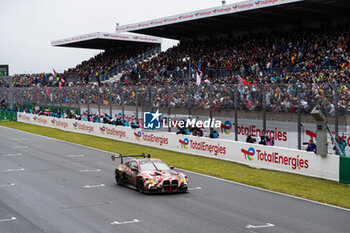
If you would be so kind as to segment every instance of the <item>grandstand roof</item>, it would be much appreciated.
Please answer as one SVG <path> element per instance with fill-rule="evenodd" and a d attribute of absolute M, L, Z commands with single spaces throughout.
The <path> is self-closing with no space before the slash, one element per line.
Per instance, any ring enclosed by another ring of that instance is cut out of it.
<path fill-rule="evenodd" d="M 334 16 L 339 17 L 343 16 L 348 18 L 350 7 L 350 0 L 256 0 L 254 1 L 248 1 L 190 12 L 128 25 L 120 26 L 115 29 L 117 33 L 128 31 L 143 34 L 176 39 L 194 38 L 200 36 L 211 36 L 219 34 L 234 34 L 238 31 L 253 31 L 261 28 L 278 29 L 285 26 L 303 25 L 311 20 L 322 21 L 329 21 L 330 16 Z"/>
<path fill-rule="evenodd" d="M 111 48 L 117 48 L 123 46 L 133 46 L 138 45 L 145 46 L 159 44 L 163 43 L 161 38 L 159 38 L 150 36 L 138 35 L 119 34 L 111 33 L 96 32 L 94 33 L 86 34 L 69 38 L 58 40 L 52 41 L 51 44 L 52 46 L 69 47 L 81 48 L 94 49 L 103 49 L 103 50 Z"/>

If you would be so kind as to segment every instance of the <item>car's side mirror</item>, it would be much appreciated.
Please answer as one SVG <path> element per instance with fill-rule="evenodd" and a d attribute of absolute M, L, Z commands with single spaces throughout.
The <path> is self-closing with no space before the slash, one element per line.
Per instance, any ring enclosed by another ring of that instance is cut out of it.
<path fill-rule="evenodd" d="M 174 166 L 170 166 L 170 169 L 174 169 Z"/>
<path fill-rule="evenodd" d="M 111 157 L 112 161 L 115 161 L 115 155 L 112 155 Z"/>

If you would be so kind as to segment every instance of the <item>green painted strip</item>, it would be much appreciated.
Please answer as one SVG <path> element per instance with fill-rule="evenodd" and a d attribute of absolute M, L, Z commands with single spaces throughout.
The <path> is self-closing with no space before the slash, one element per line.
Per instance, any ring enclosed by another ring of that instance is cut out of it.
<path fill-rule="evenodd" d="M 339 172 L 340 182 L 343 183 L 350 184 L 350 157 L 345 157 L 341 156 L 340 159 L 340 167 Z"/>

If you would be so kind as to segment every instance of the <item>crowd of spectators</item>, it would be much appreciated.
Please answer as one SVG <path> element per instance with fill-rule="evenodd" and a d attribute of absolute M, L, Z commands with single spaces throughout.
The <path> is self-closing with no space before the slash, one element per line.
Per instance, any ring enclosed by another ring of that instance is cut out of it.
<path fill-rule="evenodd" d="M 247 36 L 237 39 L 213 39 L 202 41 L 181 42 L 178 46 L 172 48 L 147 62 L 141 63 L 136 67 L 126 72 L 124 78 L 136 81 L 146 73 L 148 77 L 171 77 L 175 79 L 179 77 L 185 77 L 189 70 L 202 72 L 204 76 L 213 82 L 217 82 L 216 78 L 222 76 L 228 76 L 236 74 L 242 75 L 246 81 L 253 83 L 287 83 L 299 81 L 306 83 L 329 82 L 348 82 L 350 69 L 349 39 L 350 35 L 348 26 L 336 28 L 299 30 L 288 32 L 274 32 L 270 34 L 262 34 Z"/>
<path fill-rule="evenodd" d="M 120 65 L 129 63 L 149 49 L 150 48 L 130 48 L 124 49 L 110 49 L 95 56 L 86 61 L 84 61 L 80 64 L 61 73 L 57 73 L 53 68 L 53 73 L 25 74 L 17 74 L 13 76 L 13 87 L 32 87 L 59 86 L 78 85 L 82 86 L 89 85 L 89 79 L 93 77 L 96 82 L 102 75 L 107 75 L 115 68 Z M 8 87 L 9 85 L 0 79 L 0 87 Z"/>
<path fill-rule="evenodd" d="M 57 78 L 51 73 L 42 73 L 38 74 L 28 74 L 14 75 L 12 78 L 13 87 L 37 87 L 52 86 L 57 83 Z"/>
<path fill-rule="evenodd" d="M 115 84 L 99 86 L 93 85 L 84 86 L 64 87 L 61 89 L 57 87 L 41 88 L 23 88 L 19 89 L 14 92 L 14 98 L 15 102 L 20 103 L 28 102 L 51 106 L 61 104 L 68 106 L 104 106 L 115 105 L 136 106 L 137 103 L 140 108 L 147 108 L 164 109 L 169 107 L 173 109 L 209 110 L 211 108 L 214 113 L 224 111 L 231 111 L 234 109 L 235 91 L 237 96 L 238 110 L 249 111 L 262 111 L 265 97 L 266 111 L 271 112 L 277 112 L 294 113 L 298 111 L 298 89 L 300 93 L 302 113 L 309 113 L 316 105 L 323 109 L 325 113 L 331 116 L 335 116 L 335 98 L 337 93 L 338 99 L 338 111 L 339 115 L 346 115 L 350 113 L 350 85 L 332 85 L 328 83 L 318 83 L 308 84 L 300 82 L 296 84 L 234 85 L 235 84 L 193 85 L 189 86 L 185 85 L 175 86 L 166 85 L 160 86 L 122 86 Z M 2 92 L 3 99 L 5 98 L 7 92 Z M 170 110 L 175 113 L 178 110 Z"/>
<path fill-rule="evenodd" d="M 96 86 L 87 82 L 91 75 L 105 74 L 115 66 L 128 61 L 131 57 L 143 52 L 138 49 L 122 50 L 109 50 L 61 74 L 14 75 L 13 82 L 14 87 L 30 87 L 19 90 L 21 98 L 17 101 L 47 101 L 53 103 L 65 102 L 72 105 L 85 104 L 97 104 L 106 105 L 110 103 L 115 104 L 135 105 L 138 95 L 138 105 L 143 106 L 201 109 L 208 109 L 212 107 L 214 111 L 232 110 L 234 106 L 234 94 L 237 89 L 239 101 L 239 109 L 247 111 L 261 111 L 265 97 L 267 111 L 278 112 L 297 112 L 297 92 L 298 86 L 301 94 L 301 111 L 305 113 L 309 112 L 317 105 L 323 108 L 330 115 L 335 115 L 335 94 L 338 93 L 338 106 L 340 114 L 348 114 L 350 110 L 350 53 L 349 49 L 350 35 L 348 26 L 335 28 L 300 30 L 296 31 L 254 35 L 233 39 L 214 39 L 202 41 L 182 42 L 178 45 L 160 54 L 147 62 L 143 62 L 125 72 L 121 79 L 111 84 L 100 84 Z M 72 84 L 64 80 L 71 76 L 80 77 L 80 82 Z M 198 73 L 190 78 L 185 76 L 189 71 Z M 63 88 L 53 88 L 63 79 Z M 202 79 L 200 85 L 196 85 L 196 75 Z M 47 87 L 38 91 L 31 87 Z M 152 74 L 142 79 L 144 73 Z M 240 84 L 237 88 L 233 88 L 235 84 Z"/>
<path fill-rule="evenodd" d="M 101 53 L 90 59 L 81 63 L 74 68 L 69 69 L 63 73 L 63 77 L 68 78 L 78 78 L 79 81 L 84 84 L 88 83 L 90 78 L 98 78 L 102 75 L 108 75 L 114 68 L 123 64 L 129 63 L 138 56 L 148 50 L 144 48 L 122 48 L 120 49 L 111 49 L 104 51 L 106 52 Z"/>

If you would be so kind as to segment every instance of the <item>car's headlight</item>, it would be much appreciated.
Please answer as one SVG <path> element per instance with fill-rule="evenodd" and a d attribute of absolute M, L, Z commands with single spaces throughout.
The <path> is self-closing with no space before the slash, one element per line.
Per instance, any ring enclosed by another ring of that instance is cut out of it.
<path fill-rule="evenodd" d="M 157 182 L 157 181 L 150 179 L 145 180 L 148 181 L 148 182 L 156 184 L 160 182 Z"/>
<path fill-rule="evenodd" d="M 182 182 L 188 182 L 188 178 L 186 177 L 184 178 L 183 178 L 179 181 Z"/>

